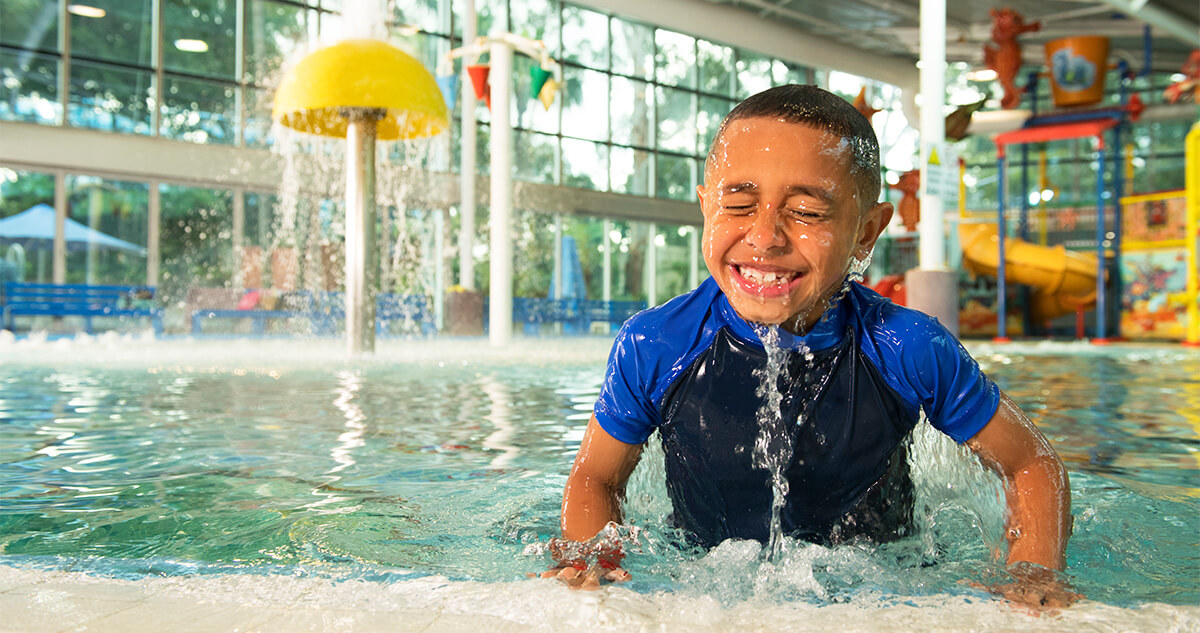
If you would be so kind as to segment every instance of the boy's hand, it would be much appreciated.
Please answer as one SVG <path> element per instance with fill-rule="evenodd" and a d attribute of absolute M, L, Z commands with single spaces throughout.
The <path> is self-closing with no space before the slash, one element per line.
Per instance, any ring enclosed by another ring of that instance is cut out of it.
<path fill-rule="evenodd" d="M 630 573 L 619 566 L 625 555 L 617 538 L 603 532 L 591 542 L 581 542 L 556 538 L 549 541 L 548 548 L 551 555 L 558 564 L 541 574 L 541 578 L 554 578 L 574 589 L 594 590 L 599 588 L 603 579 L 613 582 L 622 582 L 630 580 Z"/>
<path fill-rule="evenodd" d="M 573 589 L 590 590 L 600 589 L 602 579 L 612 582 L 625 582 L 631 578 L 629 572 L 619 567 L 607 569 L 599 564 L 581 570 L 571 564 L 563 564 L 550 569 L 541 574 L 541 578 L 554 578 Z"/>
<path fill-rule="evenodd" d="M 1019 563 L 1009 567 L 1006 574 L 1010 577 L 1008 581 L 986 585 L 987 590 L 1014 603 L 1038 609 L 1047 609 L 1064 608 L 1085 597 L 1073 589 L 1064 574 L 1041 566 L 1029 563 Z"/>

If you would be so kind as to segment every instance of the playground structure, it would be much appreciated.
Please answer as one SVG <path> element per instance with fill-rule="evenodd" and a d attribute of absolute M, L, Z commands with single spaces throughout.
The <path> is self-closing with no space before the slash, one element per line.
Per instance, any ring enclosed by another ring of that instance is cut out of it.
<path fill-rule="evenodd" d="M 1200 227 L 1200 123 L 1194 124 L 1187 140 L 1186 189 L 1124 197 L 1125 181 L 1132 179 L 1132 163 L 1126 157 L 1121 134 L 1146 109 L 1138 94 L 1127 94 L 1124 80 L 1117 89 L 1117 104 L 1095 108 L 1096 101 L 1079 102 L 1076 95 L 1059 104 L 1059 86 L 1055 85 L 1055 104 L 1070 106 L 1044 114 L 1038 113 L 1037 82 L 1044 73 L 1031 72 L 1025 89 L 1032 101 L 1031 114 L 1019 129 L 996 134 L 998 205 L 991 221 L 968 213 L 961 194 L 958 235 L 962 253 L 962 269 L 972 275 L 995 279 L 995 310 L 978 302 L 979 288 L 960 311 L 964 335 L 982 335 L 994 325 L 995 341 L 1009 341 L 1009 284 L 1021 284 L 1023 334 L 1028 335 L 1064 315 L 1075 314 L 1075 336 L 1099 344 L 1125 338 L 1183 339 L 1187 344 L 1200 344 L 1200 309 L 1197 297 L 1197 251 Z M 1060 209 L 1056 216 L 1060 231 L 1084 218 L 1087 225 L 1095 218 L 1095 232 L 1090 253 L 1047 243 L 1047 212 L 1039 208 L 1037 234 L 1031 237 L 1030 149 L 1040 149 L 1038 192 L 1053 191 L 1046 179 L 1045 144 L 1091 139 L 1096 158 L 1095 207 Z M 1090 83 L 1109 69 L 1102 56 L 1090 72 L 1068 47 L 1047 50 L 1056 83 L 1065 76 L 1079 85 Z M 1008 210 L 1008 149 L 1019 151 L 1019 210 L 1014 219 Z M 906 293 L 900 275 L 892 274 L 874 283 L 877 291 L 902 303 Z M 1152 238 L 1136 233 L 1128 245 L 1123 235 L 1147 224 L 1162 225 Z M 1123 79 L 1132 75 L 1123 61 L 1115 66 Z M 895 240 L 902 245 L 912 237 L 899 237 Z M 895 273 L 899 261 L 884 271 Z M 1101 98 L 1104 90 L 1088 87 Z"/>

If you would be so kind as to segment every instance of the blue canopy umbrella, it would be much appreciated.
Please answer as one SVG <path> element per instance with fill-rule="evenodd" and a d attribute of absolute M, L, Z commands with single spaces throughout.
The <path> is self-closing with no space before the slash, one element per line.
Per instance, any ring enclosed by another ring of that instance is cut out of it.
<path fill-rule="evenodd" d="M 21 213 L 0 220 L 0 245 L 17 243 L 27 250 L 52 250 L 55 228 L 55 208 L 45 204 L 38 204 Z M 111 236 L 88 227 L 69 218 L 65 218 L 64 235 L 68 251 L 76 252 L 86 250 L 90 244 L 102 248 L 113 249 L 144 256 L 147 252 L 144 247 Z"/>

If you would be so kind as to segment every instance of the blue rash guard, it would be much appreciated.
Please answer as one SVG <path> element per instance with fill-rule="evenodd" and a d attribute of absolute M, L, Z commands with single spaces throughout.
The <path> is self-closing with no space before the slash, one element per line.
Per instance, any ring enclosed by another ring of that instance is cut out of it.
<path fill-rule="evenodd" d="M 912 489 L 904 442 L 924 409 L 933 426 L 962 443 L 986 426 L 999 406 L 999 392 L 953 335 L 930 316 L 897 305 L 854 282 L 846 293 L 803 338 L 779 330 L 786 368 L 777 381 L 783 397 L 778 410 L 792 449 L 791 462 L 784 465 L 788 488 L 780 518 L 784 534 L 824 544 L 861 536 L 887 541 L 905 533 L 911 523 Z M 696 289 L 628 320 L 616 337 L 594 417 L 614 439 L 640 445 L 657 429 L 662 441 L 674 523 L 693 534 L 701 545 L 713 546 L 728 538 L 768 540 L 773 492 L 769 470 L 755 464 L 754 445 L 762 432 L 758 420 L 767 393 L 759 387 L 768 355 L 754 327 L 739 316 L 711 277 Z"/>

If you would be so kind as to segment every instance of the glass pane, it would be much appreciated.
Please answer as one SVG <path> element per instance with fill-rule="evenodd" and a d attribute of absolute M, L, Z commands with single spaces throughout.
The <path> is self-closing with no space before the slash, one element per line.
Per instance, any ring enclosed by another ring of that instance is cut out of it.
<path fill-rule="evenodd" d="M 610 242 L 613 246 L 612 267 L 612 276 L 613 280 L 612 295 L 613 300 L 646 300 L 645 278 L 649 224 L 641 222 L 613 221 L 609 237 Z"/>
<path fill-rule="evenodd" d="M 659 87 L 657 91 L 657 149 L 693 154 L 697 152 L 696 105 L 696 93 L 671 88 Z"/>
<path fill-rule="evenodd" d="M 315 11 L 287 4 L 264 0 L 249 3 L 247 14 L 245 59 L 244 66 L 247 82 L 267 82 L 276 74 L 287 59 L 295 54 L 306 42 L 315 38 L 317 23 Z"/>
<path fill-rule="evenodd" d="M 696 168 L 697 161 L 694 159 L 663 154 L 657 154 L 656 179 L 656 196 L 660 198 L 666 198 L 678 200 L 695 200 Z"/>
<path fill-rule="evenodd" d="M 749 53 L 742 53 L 736 63 L 737 75 L 737 98 L 742 99 L 767 89 L 774 85 L 772 66 L 772 60 L 766 57 Z"/>
<path fill-rule="evenodd" d="M 476 26 L 476 35 L 481 36 L 487 35 L 495 27 L 506 28 L 506 16 L 504 0 L 475 0 Z M 462 34 L 464 9 L 461 0 L 453 0 L 454 35 L 461 39 Z"/>
<path fill-rule="evenodd" d="M 657 52 L 655 57 L 657 80 L 660 84 L 671 85 L 686 88 L 696 88 L 696 60 L 695 39 L 686 35 L 659 29 L 655 36 Z"/>
<path fill-rule="evenodd" d="M 608 122 L 609 76 L 600 72 L 569 67 L 564 69 L 564 78 L 566 87 L 560 95 L 563 101 L 562 126 L 562 133 L 569 136 L 602 141 L 607 140 Z"/>
<path fill-rule="evenodd" d="M 73 126 L 116 132 L 142 134 L 150 134 L 151 112 L 149 106 L 154 92 L 152 88 L 154 79 L 152 71 L 133 70 L 101 63 L 92 63 L 75 60 L 72 64 L 70 102 L 68 106 L 68 123 Z"/>
<path fill-rule="evenodd" d="M 273 243 L 276 230 L 276 211 L 280 198 L 276 195 L 267 193 L 247 192 L 245 196 L 243 234 L 242 242 L 244 246 L 270 247 Z"/>
<path fill-rule="evenodd" d="M 514 79 L 511 106 L 516 117 L 518 127 L 553 134 L 559 132 L 559 121 L 562 99 L 561 90 L 547 110 L 536 94 L 532 94 L 532 80 L 531 73 L 537 62 L 531 58 L 521 55 L 514 59 Z"/>
<path fill-rule="evenodd" d="M 733 49 L 699 39 L 697 43 L 698 51 L 699 83 L 699 90 L 725 96 L 732 96 L 734 86 L 734 58 Z"/>
<path fill-rule="evenodd" d="M 656 298 L 662 303 L 691 289 L 689 282 L 691 263 L 691 255 L 690 236 L 696 227 L 667 224 L 657 224 L 656 229 Z"/>
<path fill-rule="evenodd" d="M 808 84 L 813 83 L 811 69 L 805 66 L 789 64 L 785 62 L 776 62 L 783 65 L 785 69 L 784 78 L 780 83 L 789 84 Z"/>
<path fill-rule="evenodd" d="M 448 3 L 437 0 L 410 0 L 400 3 L 393 3 L 393 14 L 392 18 L 396 26 L 413 26 L 429 33 L 448 34 L 450 30 L 450 8 Z"/>
<path fill-rule="evenodd" d="M 166 77 L 160 135 L 166 138 L 178 139 L 196 143 L 231 144 L 236 143 L 235 128 L 237 122 L 234 86 L 213 82 L 172 77 Z"/>
<path fill-rule="evenodd" d="M 59 3 L 55 0 L 7 0 L 0 3 L 0 43 L 28 50 L 58 51 L 58 15 Z"/>
<path fill-rule="evenodd" d="M 612 191 L 627 194 L 646 196 L 650 195 L 650 185 L 653 162 L 651 152 L 631 148 L 613 147 L 611 151 L 611 172 L 610 179 Z"/>
<path fill-rule="evenodd" d="M 647 80 L 653 79 L 654 67 L 654 29 L 649 26 L 615 18 L 611 21 L 612 49 L 612 72 Z"/>
<path fill-rule="evenodd" d="M 436 74 L 439 63 L 450 49 L 448 38 L 422 32 L 418 32 L 410 35 L 393 35 L 390 42 L 411 56 L 423 65 L 426 70 L 432 74 Z"/>
<path fill-rule="evenodd" d="M 612 115 L 611 139 L 613 143 L 652 148 L 654 125 L 654 94 L 651 84 L 621 77 L 613 77 L 610 104 Z"/>
<path fill-rule="evenodd" d="M 548 184 L 555 184 L 557 180 L 557 138 L 549 135 L 516 131 L 514 135 L 514 178 L 525 181 Z"/>
<path fill-rule="evenodd" d="M 232 281 L 232 192 L 193 187 L 161 185 L 161 219 L 160 242 L 161 272 L 159 295 L 168 303 L 183 302 L 189 289 L 195 287 L 225 287 Z"/>
<path fill-rule="evenodd" d="M 697 124 L 697 152 L 703 156 L 707 155 L 721 122 L 735 104 L 730 100 L 701 96 L 699 100 L 699 110 Z"/>
<path fill-rule="evenodd" d="M 67 180 L 68 198 L 68 218 L 90 229 L 89 240 L 68 244 L 66 283 L 111 284 L 142 284 L 146 282 L 147 261 L 146 256 L 149 185 L 145 183 L 116 181 L 87 176 L 69 176 Z M 112 242 L 107 238 L 114 238 L 120 242 Z"/>
<path fill-rule="evenodd" d="M 608 190 L 608 147 L 602 144 L 572 139 L 562 139 L 563 163 L 563 174 L 562 185 L 602 191 Z"/>
<path fill-rule="evenodd" d="M 565 60 L 600 70 L 608 70 L 609 53 L 608 19 L 605 15 L 573 6 L 565 6 L 563 10 L 563 19 L 562 40 L 565 44 L 562 55 Z"/>
<path fill-rule="evenodd" d="M 163 7 L 163 65 L 166 70 L 222 79 L 234 79 L 236 54 L 235 42 L 236 0 L 165 0 Z"/>
<path fill-rule="evenodd" d="M 70 34 L 72 56 L 117 62 L 145 67 L 152 65 L 153 12 L 151 0 L 88 0 L 88 5 L 105 11 L 104 17 L 98 19 L 72 14 L 70 19 L 71 29 Z"/>
<path fill-rule="evenodd" d="M 828 90 L 850 101 L 856 98 L 859 93 L 868 83 L 867 79 L 856 75 L 835 71 L 830 71 L 828 79 Z M 868 93 L 873 92 L 868 89 Z"/>
<path fill-rule="evenodd" d="M 2 69 L 0 77 L 0 119 L 31 122 L 45 124 L 58 124 L 61 120 L 61 107 L 58 100 L 59 93 L 58 84 L 59 62 L 54 57 L 24 52 L 13 52 L 5 50 L 0 52 L 0 65 Z"/>
<path fill-rule="evenodd" d="M 40 204 L 54 206 L 55 179 L 53 174 L 11 169 L 0 166 L 0 219 L 16 215 Z M 23 241 L 19 247 L 0 243 L 0 281 L 50 282 L 52 277 L 52 240 Z"/>
<path fill-rule="evenodd" d="M 576 253 L 578 256 L 583 277 L 586 299 L 603 299 L 603 247 L 605 240 L 603 219 L 593 217 L 564 217 L 562 221 L 564 236 L 573 238 Z M 564 251 L 570 243 L 564 240 Z"/>
<path fill-rule="evenodd" d="M 509 5 L 511 16 L 510 32 L 535 40 L 544 40 L 549 33 L 557 33 L 559 29 L 558 24 L 558 12 L 556 4 L 550 0 L 510 0 Z"/>
<path fill-rule="evenodd" d="M 275 139 L 273 133 L 273 105 L 274 91 L 270 90 L 250 88 L 244 88 L 245 104 L 244 143 L 247 147 L 260 148 L 269 148 L 275 145 Z"/>
<path fill-rule="evenodd" d="M 526 209 L 517 209 L 514 214 L 514 296 L 525 297 L 548 297 L 552 276 L 555 229 L 554 217 L 550 214 L 534 212 Z"/>

